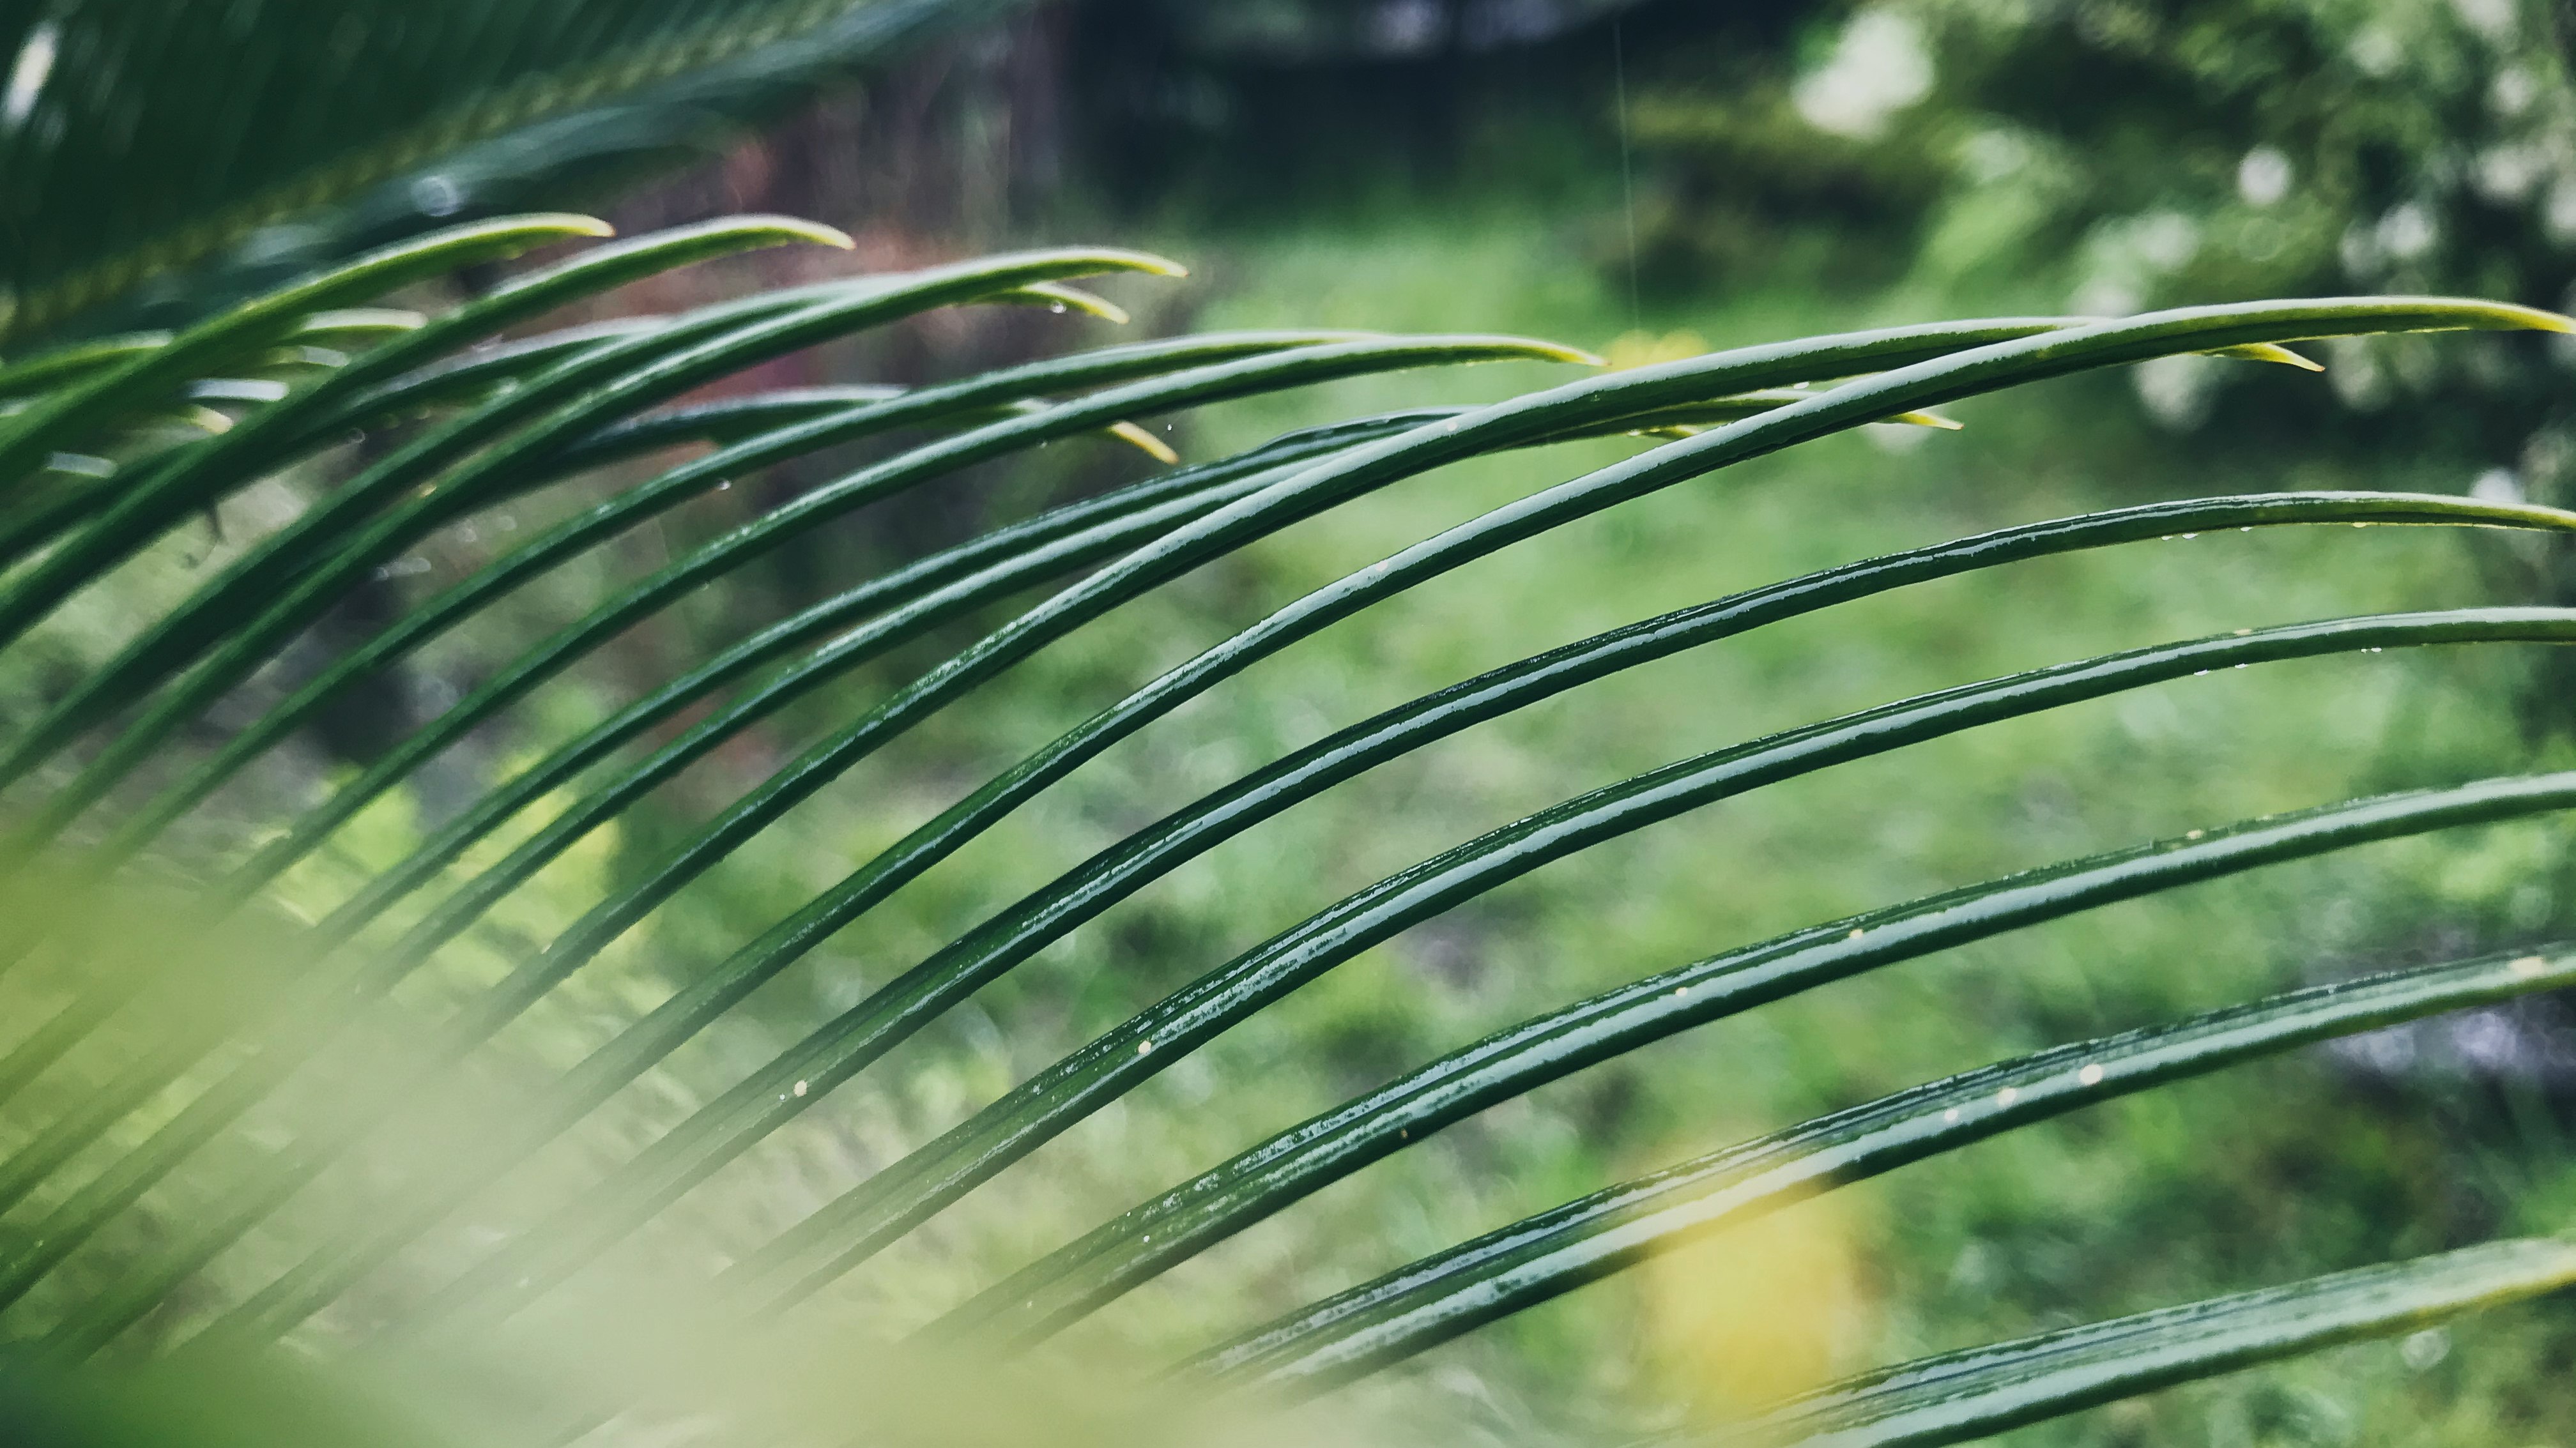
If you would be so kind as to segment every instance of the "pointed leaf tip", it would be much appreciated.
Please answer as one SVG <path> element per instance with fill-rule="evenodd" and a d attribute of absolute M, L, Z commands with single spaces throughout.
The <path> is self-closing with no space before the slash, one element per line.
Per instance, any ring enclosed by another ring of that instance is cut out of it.
<path fill-rule="evenodd" d="M 1181 263 L 1155 254 L 1122 248 L 1077 247 L 1054 250 L 1051 254 L 1067 258 L 1078 258 L 1097 270 L 1134 273 L 1171 278 L 1190 276 L 1189 269 Z"/>
<path fill-rule="evenodd" d="M 751 213 L 727 217 L 682 230 L 693 233 L 756 237 L 764 241 L 782 244 L 804 242 L 845 250 L 855 250 L 855 240 L 841 229 L 821 222 L 790 215 L 770 213 Z"/>
<path fill-rule="evenodd" d="M 2483 310 L 2492 320 L 2488 325 L 2501 325 L 2529 330 L 2559 333 L 2576 333 L 2576 318 L 2540 308 L 2505 302 L 2482 302 L 2473 304 Z"/>
<path fill-rule="evenodd" d="M 2268 343 L 2256 343 L 2221 349 L 2209 355 L 2230 357 L 2288 365 L 2311 372 L 2322 372 L 2326 369 L 2320 364 L 2286 347 Z"/>
<path fill-rule="evenodd" d="M 1133 320 L 1125 309 L 1092 292 L 1060 283 L 1038 281 L 1003 294 L 997 299 L 1030 304 L 1043 304 L 1058 312 L 1077 311 L 1121 326 Z"/>
<path fill-rule="evenodd" d="M 1129 443 L 1164 465 L 1178 464 L 1181 460 L 1180 455 L 1166 443 L 1138 424 L 1131 422 L 1118 422 L 1107 429 L 1110 435 Z"/>

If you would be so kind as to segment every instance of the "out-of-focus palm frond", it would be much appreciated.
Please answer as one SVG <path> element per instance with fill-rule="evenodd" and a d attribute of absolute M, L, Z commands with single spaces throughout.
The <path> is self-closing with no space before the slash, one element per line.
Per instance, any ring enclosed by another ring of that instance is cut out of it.
<path fill-rule="evenodd" d="M 700 155 L 713 142 L 942 28 L 1011 9 L 1011 0 L 287 0 L 20 0 L 0 26 L 0 340 L 188 317 L 317 264 L 456 220 L 524 208 L 531 197 L 584 193 L 651 167 Z"/>

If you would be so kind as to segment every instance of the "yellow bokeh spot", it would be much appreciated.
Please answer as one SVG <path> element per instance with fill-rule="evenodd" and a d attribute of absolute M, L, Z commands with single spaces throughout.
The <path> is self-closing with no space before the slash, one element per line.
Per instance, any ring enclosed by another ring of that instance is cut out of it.
<path fill-rule="evenodd" d="M 1846 1192 L 1812 1198 L 1649 1260 L 1641 1269 L 1648 1365 L 1660 1387 L 1707 1420 L 1736 1420 L 1839 1377 L 1866 1353 L 1874 1320 L 1859 1206 Z"/>

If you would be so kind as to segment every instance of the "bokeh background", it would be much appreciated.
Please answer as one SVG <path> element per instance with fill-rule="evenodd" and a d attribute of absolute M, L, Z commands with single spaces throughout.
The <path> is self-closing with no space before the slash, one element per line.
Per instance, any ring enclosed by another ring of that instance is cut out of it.
<path fill-rule="evenodd" d="M 1236 325 L 1521 332 L 1587 346 L 1621 365 L 1848 327 L 1973 314 L 2092 313 L 2272 295 L 2441 290 L 2564 308 L 2576 273 L 2576 20 L 2520 0 L 1241 0 L 1056 0 L 944 39 L 606 207 L 623 231 L 737 210 L 782 210 L 847 228 L 860 248 L 705 267 L 613 301 L 658 310 L 775 282 L 1056 242 L 1136 245 L 1187 261 L 1191 278 L 1114 287 L 1142 335 Z M 2052 712 L 1763 791 L 1595 850 L 1440 918 L 1309 988 L 1040 1153 L 838 1289 L 823 1311 L 867 1331 L 898 1332 L 1154 1189 L 1484 1032 L 1616 982 L 1818 920 L 2133 841 L 2354 795 L 2570 764 L 2576 676 L 2537 650 L 2492 647 L 2268 665 Z M 1592 1441 L 1728 1413 L 1842 1370 L 2516 1232 L 2562 1230 L 2576 1214 L 2576 1025 L 2546 1000 L 2298 1054 L 2049 1123 L 1837 1194 L 1482 1331 L 1345 1397 L 1444 1441 Z M 1958 433 L 1883 426 L 1740 467 L 1519 546 L 1291 650 L 1111 753 L 785 976 L 593 1126 L 603 1160 L 717 1092 L 796 1033 L 1088 854 L 1282 751 L 1483 668 L 1669 608 L 1871 554 L 2152 497 L 2291 488 L 2390 488 L 2576 503 L 2576 355 L 2555 340 L 2483 335 L 2364 340 L 2319 351 L 2325 372 L 2183 357 L 1960 404 Z M 753 1155 L 628 1249 L 629 1266 L 750 1247 L 1145 1003 L 1346 892 L 1528 810 L 1684 755 L 1924 690 L 2121 648 L 2274 622 L 2481 601 L 2576 601 L 2576 559 L 2526 540 L 2386 529 L 2205 536 L 2025 564 L 1858 604 L 1632 672 L 1406 759 L 1198 860 L 980 996 Z M 2117 907 L 1769 1007 L 1581 1074 L 1372 1168 L 1121 1302 L 1065 1350 L 1163 1356 L 1609 1181 L 1963 1067 L 2319 980 L 2576 933 L 2575 830 L 2553 821 L 2394 843 Z M 515 1027 L 493 1072 L 558 1070 L 871 853 L 1148 675 L 1395 547 L 1631 450 L 1604 442 L 1481 462 L 1333 511 L 1116 614 L 824 792 Z M 319 913 L 492 776 L 728 640 L 869 570 L 1152 468 L 1140 453 L 1085 441 L 870 510 L 634 632 L 514 727 L 484 733 L 281 887 L 279 906 Z M 2525 1444 L 2576 1442 L 2576 1309 L 2547 1302 L 2022 1431 L 2015 1444 Z M 296 797 L 367 761 L 596 593 L 866 458 L 852 449 L 787 466 L 674 512 L 382 680 L 244 788 Z M 455 999 L 829 725 L 978 634 L 1001 615 L 955 625 L 744 739 L 551 870 L 415 986 L 423 1011 Z M 1003 309 L 949 314 L 786 360 L 737 385 L 929 380 L 1110 337 L 1106 322 Z M 1215 457 L 1294 426 L 1412 401 L 1491 399 L 1552 375 L 1521 363 L 1433 379 L 1373 380 L 1222 408 L 1169 435 L 1184 457 Z M 130 632 L 156 586 L 141 572 L 56 621 L 11 688 L 39 701 Z M 493 525 L 447 533 L 343 607 L 352 639 L 492 555 Z M 219 554 L 263 526 L 249 495 L 192 554 Z M 216 814 L 188 848 L 239 848 Z M 531 500 L 515 529 L 579 505 Z"/>

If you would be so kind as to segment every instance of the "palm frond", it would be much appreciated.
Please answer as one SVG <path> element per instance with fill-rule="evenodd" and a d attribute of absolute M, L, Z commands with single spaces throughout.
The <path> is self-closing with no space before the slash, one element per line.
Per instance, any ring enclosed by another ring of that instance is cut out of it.
<path fill-rule="evenodd" d="M 698 155 L 819 89 L 895 58 L 925 38 L 1006 12 L 1007 0 L 537 0 L 374 0 L 355 6 L 276 0 L 265 6 L 75 1 L 22 7 L 0 24 L 0 173 L 12 178 L 0 215 L 0 348 L 109 308 L 119 318 L 190 317 L 299 272 L 413 234 L 602 187 Z"/>
<path fill-rule="evenodd" d="M 82 949 L 81 927 L 44 903 L 172 867 L 181 826 L 242 809 L 231 787 L 350 692 L 633 529 L 739 477 L 869 438 L 875 458 L 613 587 L 314 800 L 253 808 L 259 833 L 174 915 L 192 940 L 260 943 L 263 975 L 207 993 L 197 954 L 51 979 L 54 1009 L 0 1056 L 0 1101 L 19 1130 L 0 1168 L 0 1207 L 31 1218 L 0 1250 L 0 1306 L 61 1354 L 93 1353 L 164 1309 L 163 1340 L 210 1327 L 237 1341 L 290 1333 L 567 1138 L 827 940 L 1116 744 L 1316 632 L 1517 543 L 1739 462 L 1884 419 L 1941 426 L 1946 403 L 2067 373 L 2196 352 L 2289 363 L 2300 339 L 2463 328 L 2568 330 L 2556 315 L 2456 298 L 2355 298 L 2191 308 L 2122 319 L 2008 317 L 1801 339 L 1580 379 L 1492 404 L 1368 413 L 1046 508 L 829 590 L 571 730 L 530 724 L 530 702 L 640 622 L 867 505 L 1083 434 L 1171 456 L 1139 423 L 1219 402 L 1433 366 L 1591 360 L 1528 338 L 1285 331 L 1216 333 L 1084 350 L 928 386 L 803 388 L 693 401 L 686 394 L 787 351 L 950 305 L 1040 303 L 1115 318 L 1072 279 L 1179 269 L 1139 252 L 1065 247 L 779 291 L 674 314 L 491 340 L 620 282 L 742 247 L 837 240 L 806 224 L 756 217 L 596 246 L 431 319 L 364 311 L 400 282 L 598 228 L 576 217 L 484 221 L 401 243 L 178 331 L 68 347 L 0 370 L 1 649 L 25 649 L 47 621 L 224 498 L 297 470 L 354 429 L 400 439 L 197 583 L 0 744 L 16 913 L 0 971 Z M 2392 493 L 2286 492 L 2156 503 L 2034 523 L 1822 570 L 1595 634 L 1406 702 L 1248 772 L 1118 841 L 923 957 L 395 1311 L 404 1335 L 479 1330 L 539 1301 L 706 1179 L 1049 945 L 1229 838 L 1435 742 L 1662 658 L 1920 583 L 2209 529 L 2387 525 L 2576 533 L 2576 514 L 2516 503 Z M 1461 461 L 1572 441 L 1630 437 L 1636 454 L 1505 504 L 1320 587 L 1153 678 L 981 784 L 641 1012 L 457 1154 L 365 1189 L 373 1205 L 241 1291 L 179 1309 L 188 1285 L 672 899 L 850 770 L 1111 612 L 1299 522 Z M 1536 870 L 1726 798 L 1930 740 L 2223 668 L 2431 645 L 2576 643 L 2576 609 L 2462 606 L 2240 628 L 1952 686 L 1719 748 L 1565 799 L 1364 887 L 1199 976 L 780 1233 L 720 1279 L 717 1308 L 759 1322 L 836 1279 L 1041 1146 L 1369 947 Z M 984 1352 L 1022 1351 L 1226 1238 L 1480 1111 L 1696 1026 L 1977 939 L 2265 865 L 2576 806 L 2576 774 L 2495 778 L 2220 825 L 1841 918 L 1707 956 L 1530 1018 L 1266 1139 L 991 1285 L 931 1333 Z M 1983 1067 L 1591 1194 L 1260 1326 L 1193 1359 L 1215 1381 L 1313 1392 L 1750 1215 L 2070 1110 L 2312 1041 L 2568 984 L 2576 958 L 2555 946 L 2313 989 Z M 2513 1243 L 1902 1367 L 1784 1407 L 1762 1431 L 1829 1442 L 1936 1442 L 2567 1281 L 2563 1245 Z M 398 993 L 446 951 L 482 940 L 513 893 L 713 754 L 867 668 L 893 671 L 884 692 L 583 901 L 582 913 L 422 1025 Z M 590 500 L 281 689 L 247 690 L 334 605 L 439 529 L 579 482 Z M 509 723 L 541 746 L 283 937 L 269 903 L 375 801 L 412 792 L 466 738 Z M 70 1299 L 39 1290 L 282 1100 L 295 1128 Z M 134 447 L 139 421 L 218 402 L 239 411 L 207 436 Z M 898 650 L 1000 609 L 1002 622 L 924 666 Z M 57 459 L 118 452 L 107 475 L 66 486 Z M 103 1064 L 74 1095 L 40 1090 L 77 1060 Z M 398 1034 L 405 1052 L 338 1070 Z"/>
<path fill-rule="evenodd" d="M 1203 1371 L 1311 1391 L 1351 1378 L 1748 1217 L 2004 1131 L 2134 1091 L 2311 1042 L 2568 984 L 2576 956 L 2559 949 L 2409 971 L 2315 988 L 2157 1028 L 2067 1045 L 1937 1081 L 1604 1190 L 1425 1259 L 1209 1352 L 1197 1365 Z M 1672 989 L 1683 995 L 1710 975 L 1695 971 Z M 1547 1024 L 1561 1040 L 1574 1022 L 1560 1019 Z"/>
<path fill-rule="evenodd" d="M 1825 1448 L 1888 1448 L 1962 1442 L 2177 1382 L 2218 1374 L 2345 1342 L 2401 1333 L 2475 1310 L 2562 1289 L 2576 1279 L 2576 1247 L 2554 1237 L 2501 1241 L 2095 1324 L 1902 1365 L 1823 1391 L 1721 1441 L 1738 1444 L 1795 1443 Z"/>

